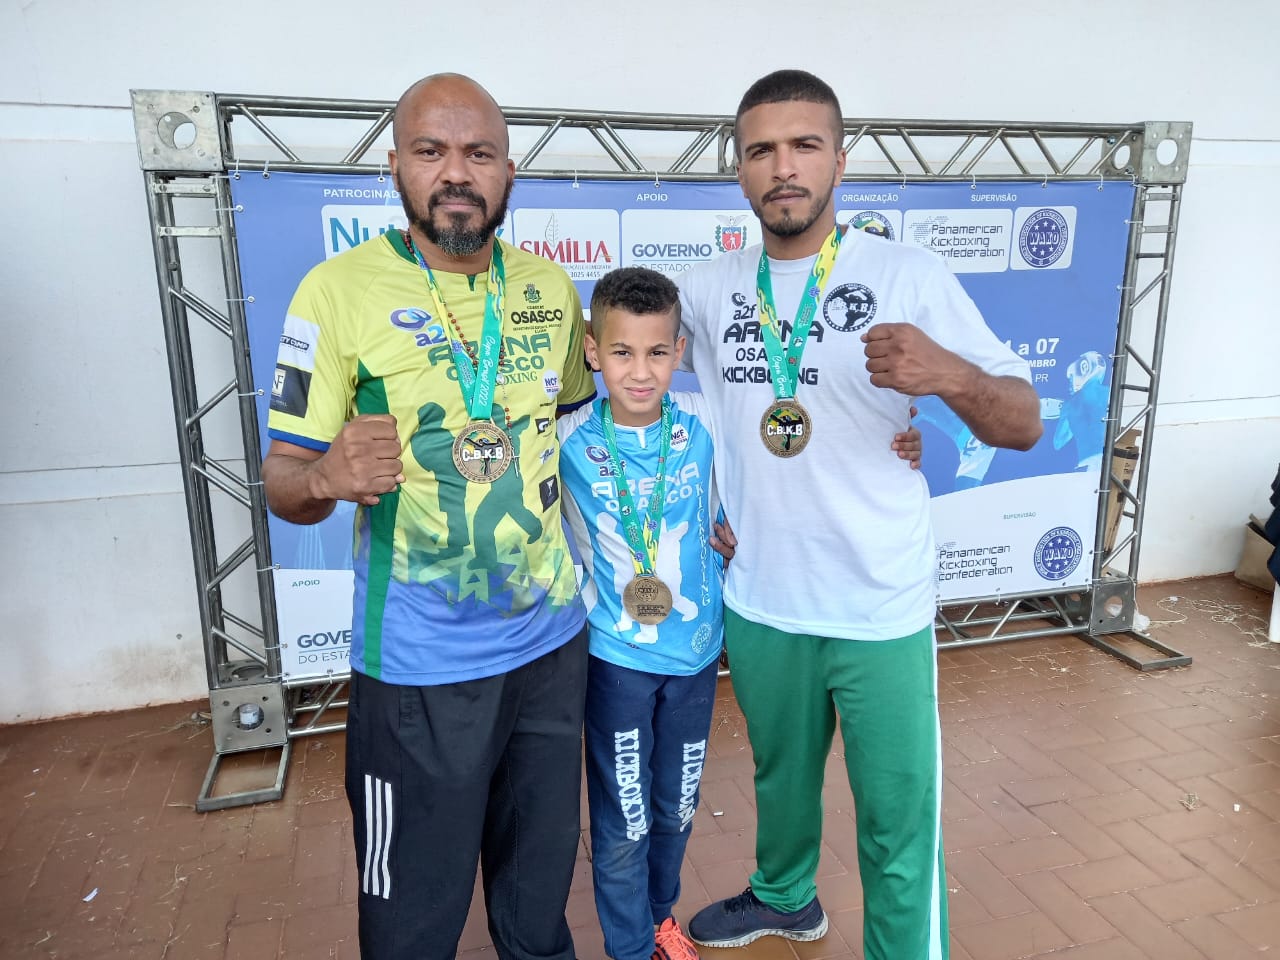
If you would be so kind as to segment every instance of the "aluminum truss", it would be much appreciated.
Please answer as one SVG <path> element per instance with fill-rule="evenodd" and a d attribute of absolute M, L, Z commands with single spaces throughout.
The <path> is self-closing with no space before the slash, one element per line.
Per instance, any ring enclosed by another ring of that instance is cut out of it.
<path fill-rule="evenodd" d="M 278 171 L 384 174 L 394 106 L 392 102 L 135 90 L 132 95 L 136 134 L 150 217 L 196 577 L 214 734 L 214 756 L 196 804 L 201 811 L 281 797 L 293 739 L 343 728 L 345 677 L 282 682 L 256 413 L 229 179 Z M 1187 170 L 1192 124 L 1163 122 L 1125 124 L 1001 123 L 846 119 L 847 180 L 909 183 L 1008 181 L 1131 181 L 1135 186 L 1100 502 L 1092 588 L 976 599 L 939 610 L 937 631 L 942 646 L 968 646 L 1055 635 L 1075 635 L 1106 648 L 1140 669 L 1189 663 L 1190 658 L 1134 633 L 1135 589 L 1180 194 Z M 505 108 L 520 177 L 689 181 L 733 177 L 731 116 L 587 112 Z M 272 786 L 214 797 L 214 784 L 224 755 L 275 747 L 281 753 Z M 1132 427 L 1143 437 L 1134 477 L 1122 479 L 1113 444 Z M 231 452 L 219 458 L 215 415 L 229 409 L 239 430 Z M 1142 660 L 1104 636 L 1126 634 L 1162 654 L 1158 660 Z M 1106 530 L 1107 505 L 1114 502 L 1120 524 L 1112 546 Z M 199 341 L 200 323 L 214 332 L 216 347 Z"/>

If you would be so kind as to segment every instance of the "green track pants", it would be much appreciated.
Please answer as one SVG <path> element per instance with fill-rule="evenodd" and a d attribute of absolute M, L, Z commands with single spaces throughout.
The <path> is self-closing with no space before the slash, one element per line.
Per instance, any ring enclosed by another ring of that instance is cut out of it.
<path fill-rule="evenodd" d="M 941 839 L 941 754 L 933 628 L 890 641 L 861 641 L 787 633 L 752 622 L 726 609 L 725 635 L 734 690 L 745 716 L 755 762 L 758 868 L 750 882 L 757 897 L 777 910 L 799 910 L 814 898 L 823 820 L 821 790 L 837 717 L 840 721 L 849 780 L 855 802 L 858 856 L 864 899 L 864 951 L 866 960 L 947 960 L 946 891 Z"/>

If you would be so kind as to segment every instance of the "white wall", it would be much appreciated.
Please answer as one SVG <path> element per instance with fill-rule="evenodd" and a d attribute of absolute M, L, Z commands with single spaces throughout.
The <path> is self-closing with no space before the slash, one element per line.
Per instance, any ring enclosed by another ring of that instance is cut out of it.
<path fill-rule="evenodd" d="M 556 4 L 434 5 L 398 0 L 365 8 L 327 0 L 306 3 L 6 0 L 0 3 L 0 164 L 7 229 L 0 231 L 0 283 L 6 362 L 0 397 L 8 414 L 0 428 L 0 534 L 3 550 L 0 721 L 30 719 L 201 696 L 206 685 L 153 262 L 128 103 L 130 87 L 387 99 L 424 73 L 453 69 L 475 75 L 505 105 L 729 114 L 749 81 L 778 66 L 807 66 L 834 84 L 849 116 L 1088 121 L 1193 120 L 1195 134 L 1180 233 L 1141 569 L 1144 580 L 1214 573 L 1234 567 L 1247 513 L 1263 511 L 1280 452 L 1280 333 L 1274 225 L 1280 220 L 1279 60 L 1269 47 L 1280 32 L 1280 7 L 1269 0 L 1085 2 L 790 2 L 600 4 L 569 0 Z M 486 8 L 504 15 L 482 22 L 476 16 Z"/>

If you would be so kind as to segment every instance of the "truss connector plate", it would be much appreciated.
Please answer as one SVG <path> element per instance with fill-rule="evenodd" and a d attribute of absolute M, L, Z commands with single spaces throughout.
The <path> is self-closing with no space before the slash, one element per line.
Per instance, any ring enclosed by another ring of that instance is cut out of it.
<path fill-rule="evenodd" d="M 199 172 L 219 171 L 223 169 L 220 127 L 215 99 L 213 93 L 163 90 L 132 90 L 131 94 L 140 166 L 145 171 Z"/>
<path fill-rule="evenodd" d="M 283 745 L 288 739 L 283 690 L 279 682 L 258 682 L 227 686 L 210 690 L 211 713 L 215 753 L 224 754 Z"/>
<path fill-rule="evenodd" d="M 1152 121 L 1144 123 L 1144 130 L 1139 143 L 1135 145 L 1139 162 L 1138 181 L 1144 184 L 1181 184 L 1186 182 L 1193 127 L 1192 122 Z"/>
<path fill-rule="evenodd" d="M 1133 580 L 1108 573 L 1094 581 L 1089 596 L 1090 603 L 1088 633 L 1092 637 L 1132 630 L 1136 609 L 1136 586 Z"/>

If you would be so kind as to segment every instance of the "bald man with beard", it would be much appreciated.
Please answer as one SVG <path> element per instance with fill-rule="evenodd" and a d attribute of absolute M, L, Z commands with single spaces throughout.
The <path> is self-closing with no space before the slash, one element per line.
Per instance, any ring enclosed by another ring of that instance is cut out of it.
<path fill-rule="evenodd" d="M 382 235 L 315 267 L 300 283 L 285 320 L 268 425 L 271 444 L 262 469 L 269 507 L 294 523 L 319 523 L 340 500 L 355 502 L 353 616 L 346 772 L 359 874 L 359 931 L 362 957 L 389 960 L 454 957 L 480 863 L 492 942 L 502 960 L 573 960 L 574 948 L 564 913 L 579 838 L 580 752 L 586 665 L 585 617 L 561 523 L 555 417 L 593 399 L 595 387 L 584 362 L 582 307 L 572 282 L 558 266 L 497 240 L 514 177 L 505 120 L 495 100 L 473 80 L 452 74 L 427 77 L 407 89 L 396 106 L 390 168 L 411 227 Z M 510 323 L 514 311 L 524 311 L 517 338 Z"/>

